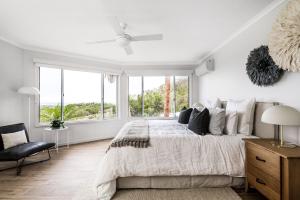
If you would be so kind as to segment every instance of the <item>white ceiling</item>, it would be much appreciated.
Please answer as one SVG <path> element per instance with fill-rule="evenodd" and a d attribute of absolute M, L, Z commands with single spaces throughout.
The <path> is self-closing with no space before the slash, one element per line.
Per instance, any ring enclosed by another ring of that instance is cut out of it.
<path fill-rule="evenodd" d="M 272 2 L 272 0 L 0 0 L 0 36 L 16 43 L 26 48 L 37 48 L 70 53 L 121 62 L 161 62 L 194 63 L 225 40 L 241 26 Z M 128 24 L 127 32 L 133 35 L 163 33 L 164 37 L 162 41 L 135 42 L 131 44 L 134 51 L 133 55 L 126 56 L 125 51 L 113 43 L 109 44 L 87 45 L 85 41 L 113 39 L 115 35 L 107 20 L 107 16 L 115 16 Z"/>

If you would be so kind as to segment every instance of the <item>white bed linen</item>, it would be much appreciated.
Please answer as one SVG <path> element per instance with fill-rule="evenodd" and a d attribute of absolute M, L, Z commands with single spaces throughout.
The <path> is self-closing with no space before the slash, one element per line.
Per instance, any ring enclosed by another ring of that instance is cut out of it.
<path fill-rule="evenodd" d="M 226 135 L 220 136 L 210 135 L 200 136 L 186 129 L 186 126 L 178 123 L 174 120 L 149 120 L 150 140 L 150 147 L 146 148 L 123 147 L 119 148 L 111 148 L 104 157 L 99 166 L 96 178 L 96 186 L 98 199 L 105 200 L 111 199 L 116 191 L 116 180 L 118 177 L 141 176 L 156 176 L 207 175 L 220 175 L 239 176 L 243 177 L 245 174 L 244 164 L 245 166 L 245 156 L 244 143 L 241 138 L 254 136 L 239 135 L 233 136 Z M 120 132 L 124 131 L 130 127 L 131 121 L 123 126 Z"/>

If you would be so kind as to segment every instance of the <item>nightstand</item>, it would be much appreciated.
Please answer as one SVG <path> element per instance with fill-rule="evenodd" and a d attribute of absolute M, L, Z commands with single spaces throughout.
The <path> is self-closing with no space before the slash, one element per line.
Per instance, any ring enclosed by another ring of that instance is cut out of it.
<path fill-rule="evenodd" d="M 300 200 L 300 147 L 292 148 L 279 148 L 271 143 L 275 140 L 268 139 L 244 139 L 246 148 L 246 192 L 249 187 L 253 187 L 269 199 L 272 200 Z"/>

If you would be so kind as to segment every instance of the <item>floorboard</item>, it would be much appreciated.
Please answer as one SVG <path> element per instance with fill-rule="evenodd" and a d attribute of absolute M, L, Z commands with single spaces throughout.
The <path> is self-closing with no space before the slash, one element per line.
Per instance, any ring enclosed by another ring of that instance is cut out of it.
<path fill-rule="evenodd" d="M 10 200 L 14 199 L 31 200 L 45 200 L 72 199 L 80 186 L 91 183 L 89 183 L 96 170 L 97 164 L 101 159 L 105 152 L 110 140 L 105 140 L 101 141 L 93 142 L 69 146 L 71 148 L 61 148 L 57 154 L 56 151 L 51 151 L 52 159 L 46 162 L 24 167 L 21 176 L 15 176 L 15 170 L 0 172 L 0 199 L 5 199 Z M 235 190 L 241 196 L 243 200 L 266 200 L 254 190 L 248 193 L 243 192 L 243 190 Z M 30 161 L 35 161 L 41 159 L 46 158 L 47 154 L 44 152 L 28 159 Z M 16 163 L 1 163 L 0 168 L 7 167 Z"/>

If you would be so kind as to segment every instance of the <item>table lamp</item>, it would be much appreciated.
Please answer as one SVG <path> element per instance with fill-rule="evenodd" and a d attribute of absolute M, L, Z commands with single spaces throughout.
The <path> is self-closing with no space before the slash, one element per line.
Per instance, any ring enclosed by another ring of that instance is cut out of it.
<path fill-rule="evenodd" d="M 262 115 L 261 121 L 265 123 L 277 125 L 281 126 L 280 127 L 280 144 L 277 146 L 280 148 L 291 148 L 295 147 L 295 145 L 289 144 L 284 143 L 283 138 L 283 126 L 299 126 L 300 124 L 300 112 L 298 111 L 294 108 L 287 106 L 281 105 L 277 105 L 279 106 L 275 106 L 271 107 L 264 111 Z"/>

